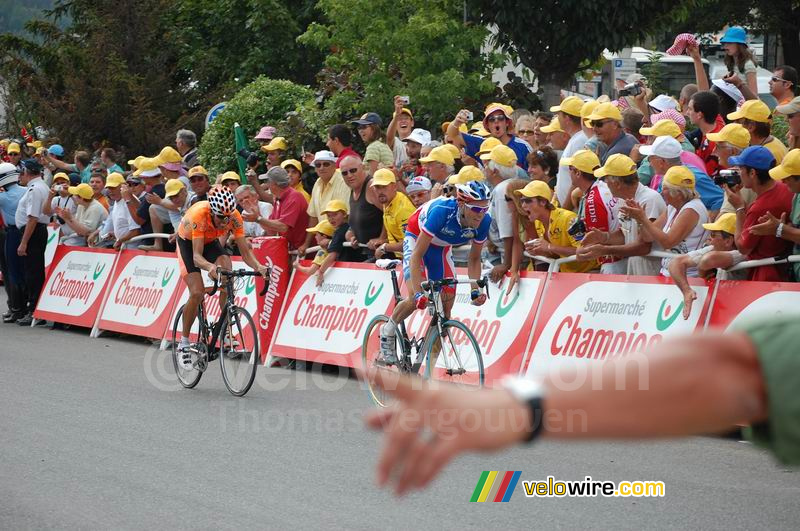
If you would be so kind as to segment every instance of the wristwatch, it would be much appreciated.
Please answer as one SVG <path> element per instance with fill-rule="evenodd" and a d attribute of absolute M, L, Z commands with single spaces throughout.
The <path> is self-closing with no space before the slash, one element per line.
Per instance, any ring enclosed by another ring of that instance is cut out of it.
<path fill-rule="evenodd" d="M 542 404 L 544 396 L 544 387 L 541 381 L 528 379 L 512 376 L 507 376 L 502 379 L 502 387 L 509 391 L 517 400 L 527 405 L 530 411 L 531 424 L 528 429 L 530 429 L 525 439 L 525 443 L 531 443 L 540 435 L 543 429 L 543 409 Z"/>

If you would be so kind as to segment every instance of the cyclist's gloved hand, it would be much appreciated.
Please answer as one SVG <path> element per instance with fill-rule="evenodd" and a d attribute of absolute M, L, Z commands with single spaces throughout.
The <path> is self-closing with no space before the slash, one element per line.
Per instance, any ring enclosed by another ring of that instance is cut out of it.
<path fill-rule="evenodd" d="M 428 297 L 423 293 L 419 292 L 415 294 L 415 304 L 417 309 L 425 309 L 428 304 Z"/>
<path fill-rule="evenodd" d="M 476 306 L 480 306 L 484 304 L 487 299 L 486 294 L 477 289 L 473 289 L 471 292 L 471 296 L 472 304 Z"/>

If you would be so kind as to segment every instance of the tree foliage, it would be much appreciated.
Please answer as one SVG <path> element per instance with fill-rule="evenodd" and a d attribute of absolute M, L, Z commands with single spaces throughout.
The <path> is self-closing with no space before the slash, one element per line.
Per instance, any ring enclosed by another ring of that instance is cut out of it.
<path fill-rule="evenodd" d="M 409 95 L 418 122 L 426 123 L 431 127 L 450 117 L 465 104 L 483 103 L 495 90 L 490 78 L 491 70 L 497 58 L 481 49 L 488 32 L 484 27 L 462 22 L 462 2 L 453 0 L 320 0 L 318 6 L 329 23 L 313 23 L 299 41 L 330 52 L 325 61 L 325 68 L 320 76 L 320 98 L 325 116 L 323 122 L 340 121 L 368 111 L 378 112 L 388 124 L 394 95 Z"/>

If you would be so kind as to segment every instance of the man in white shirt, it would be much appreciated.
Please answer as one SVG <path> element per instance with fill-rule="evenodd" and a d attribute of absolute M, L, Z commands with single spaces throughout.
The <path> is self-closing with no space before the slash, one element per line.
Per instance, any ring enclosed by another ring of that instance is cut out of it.
<path fill-rule="evenodd" d="M 557 113 L 560 126 L 571 137 L 562 154 L 562 158 L 571 158 L 578 151 L 583 149 L 587 141 L 587 137 L 582 128 L 581 111 L 584 103 L 579 97 L 571 96 L 566 98 L 557 106 L 551 107 L 551 112 Z M 572 183 L 569 167 L 560 165 L 558 173 L 555 192 L 561 205 L 568 205 L 568 198 Z"/>
<path fill-rule="evenodd" d="M 69 246 L 87 246 L 87 236 L 99 228 L 108 217 L 108 213 L 100 202 L 94 199 L 94 191 L 88 183 L 82 183 L 74 187 L 69 187 L 69 191 L 78 206 L 75 214 L 66 209 L 57 209 L 55 213 L 64 219 L 66 225 L 70 227 L 73 233 L 61 239 L 60 243 Z"/>
<path fill-rule="evenodd" d="M 236 189 L 235 196 L 237 202 L 244 210 L 242 213 L 244 224 L 245 236 L 249 238 L 262 236 L 266 235 L 266 231 L 258 221 L 262 219 L 268 219 L 274 207 L 269 203 L 258 200 L 258 195 L 254 188 L 250 185 L 242 185 Z"/>
<path fill-rule="evenodd" d="M 516 177 L 517 169 L 517 155 L 510 147 L 501 144 L 496 146 L 489 153 L 479 156 L 485 165 L 484 171 L 488 182 L 492 187 L 492 194 L 489 213 L 491 217 L 491 222 L 489 237 L 500 253 L 501 263 L 492 268 L 491 277 L 496 283 L 510 270 L 513 240 L 512 215 L 505 197 L 505 192 L 510 180 Z"/>
<path fill-rule="evenodd" d="M 125 184 L 125 178 L 120 174 L 115 172 L 110 174 L 106 182 L 109 197 L 114 203 L 108 218 L 101 228 L 89 237 L 89 243 L 93 244 L 97 239 L 98 232 L 101 247 L 104 240 L 113 240 L 113 248 L 118 249 L 126 242 L 135 236 L 139 235 L 141 231 L 140 225 L 133 220 L 126 203 L 122 198 L 121 186 Z M 138 248 L 138 242 L 129 246 L 129 248 Z"/>

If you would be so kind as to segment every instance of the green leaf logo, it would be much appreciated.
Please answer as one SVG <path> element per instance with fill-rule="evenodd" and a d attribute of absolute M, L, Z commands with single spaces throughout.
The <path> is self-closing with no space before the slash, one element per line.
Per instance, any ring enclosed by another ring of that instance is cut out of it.
<path fill-rule="evenodd" d="M 102 264 L 102 268 L 100 263 L 99 262 L 95 267 L 93 275 L 93 280 L 96 281 L 102 274 L 106 266 L 106 264 Z"/>
<path fill-rule="evenodd" d="M 167 286 L 174 274 L 175 270 L 173 269 L 165 269 L 164 273 L 161 280 L 162 288 Z"/>
<path fill-rule="evenodd" d="M 375 290 L 372 282 L 370 282 L 368 286 L 366 291 L 364 300 L 365 306 L 370 306 L 378 297 L 382 291 L 383 287 L 383 283 Z"/>
<path fill-rule="evenodd" d="M 53 232 L 55 233 L 51 234 L 47 241 L 47 244 L 50 244 L 54 239 L 58 233 L 57 232 Z"/>
<path fill-rule="evenodd" d="M 670 314 L 671 306 L 667 304 L 667 299 L 664 299 L 661 304 L 657 317 L 656 324 L 658 331 L 663 331 L 670 327 L 676 320 L 683 310 L 684 304 L 682 301 L 671 315 Z"/>
<path fill-rule="evenodd" d="M 496 307 L 496 314 L 498 318 L 504 317 L 511 309 L 517 301 L 519 297 L 519 290 L 517 290 L 515 295 L 509 304 L 505 304 L 508 298 L 508 294 L 501 297 L 498 297 L 498 301 Z"/>
<path fill-rule="evenodd" d="M 254 291 L 255 287 L 255 277 L 250 276 L 252 277 L 249 277 L 245 286 L 245 295 L 249 295 Z"/>

